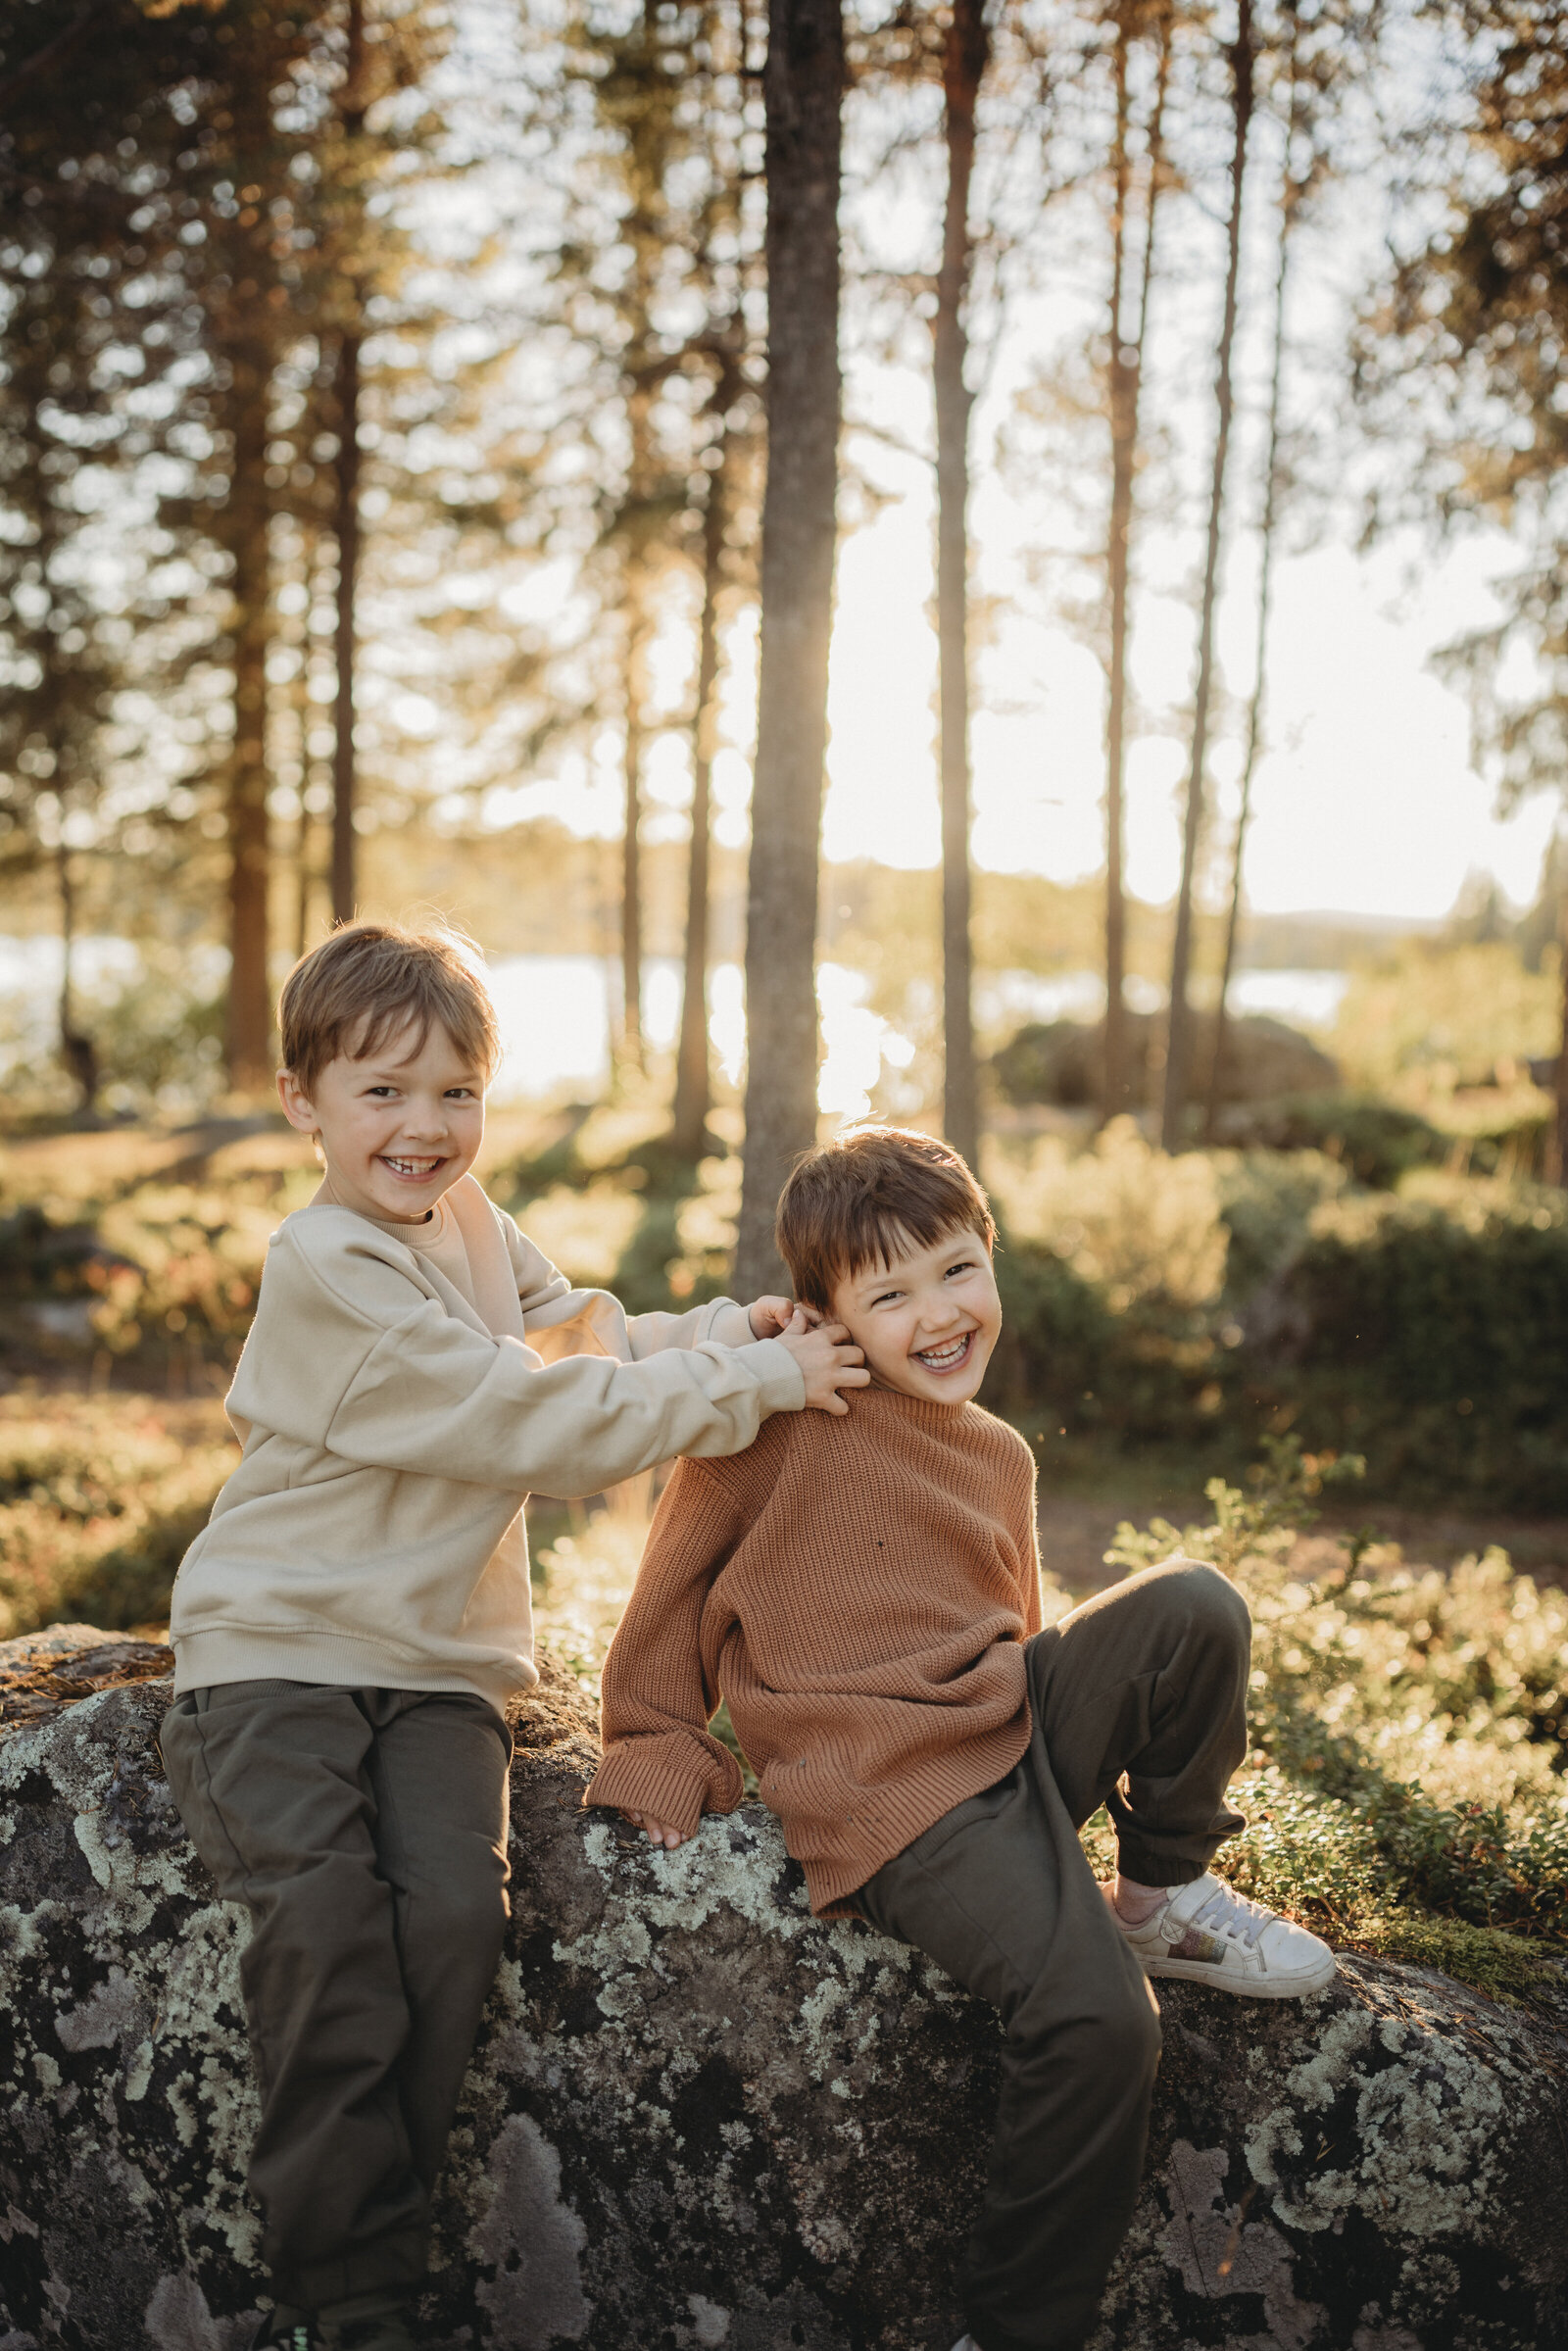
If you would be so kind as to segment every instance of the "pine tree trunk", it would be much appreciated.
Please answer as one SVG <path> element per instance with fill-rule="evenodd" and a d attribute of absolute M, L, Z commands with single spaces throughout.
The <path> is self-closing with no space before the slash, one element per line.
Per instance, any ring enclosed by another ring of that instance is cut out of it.
<path fill-rule="evenodd" d="M 355 693 L 357 645 L 356 611 L 361 543 L 360 482 L 361 470 L 360 423 L 363 292 L 350 273 L 345 292 L 350 311 L 339 337 L 335 394 L 338 446 L 335 462 L 335 535 L 337 552 L 331 890 L 333 922 L 353 921 L 357 909 Z M 339 102 L 350 185 L 354 185 L 355 144 L 363 134 L 366 119 L 364 0 L 347 0 L 345 73 Z"/>
<path fill-rule="evenodd" d="M 332 843 L 332 911 L 334 922 L 352 921 L 357 907 L 356 832 L 357 762 L 355 741 L 356 606 L 361 538 L 359 499 L 360 465 L 361 335 L 352 329 L 341 336 L 336 378 L 336 404 L 339 446 L 335 462 L 335 531 L 338 566 L 335 619 L 335 678 Z"/>
<path fill-rule="evenodd" d="M 79 1095 L 75 1113 L 84 1122 L 91 1122 L 100 1079 L 98 1055 L 91 1040 L 76 1024 L 73 981 L 74 951 L 76 926 L 76 899 L 71 853 L 66 836 L 66 803 L 63 794 L 59 801 L 59 829 L 56 845 L 56 876 L 59 902 L 62 956 L 59 1011 L 61 1058 Z"/>
<path fill-rule="evenodd" d="M 1268 413 L 1264 498 L 1259 529 L 1260 550 L 1256 646 L 1253 686 L 1250 701 L 1240 804 L 1232 861 L 1231 887 L 1217 1004 L 1205 1117 L 1205 1137 L 1213 1138 L 1220 1108 L 1228 1030 L 1228 1002 L 1238 941 L 1246 841 L 1250 824 L 1253 781 L 1261 745 L 1266 684 L 1267 643 L 1272 601 L 1273 566 L 1280 484 L 1287 283 L 1296 200 L 1288 143 L 1280 207 L 1280 226 L 1275 293 L 1275 327 Z"/>
<path fill-rule="evenodd" d="M 844 51 L 841 0 L 772 0 L 764 86 L 766 121 L 768 339 L 768 464 L 762 521 L 760 672 L 748 901 L 746 1155 L 735 1279 L 743 1298 L 783 1281 L 772 1236 L 776 1197 L 793 1158 L 815 1140 L 818 1043 L 814 960 L 841 396 L 838 337 L 840 264 L 838 217 Z"/>
<path fill-rule="evenodd" d="M 968 343 L 964 311 L 973 262 L 968 214 L 975 149 L 977 100 L 990 50 L 983 0 L 954 0 L 944 49 L 945 134 L 948 173 L 943 248 L 934 323 L 934 384 L 937 438 L 938 527 L 937 577 L 940 693 L 940 752 L 943 851 L 944 1127 L 946 1138 L 972 1165 L 978 1161 L 979 1117 L 972 1009 L 969 706 L 967 620 L 968 559 L 969 423 L 973 397 L 964 379 Z"/>
<path fill-rule="evenodd" d="M 1251 0 L 1238 0 L 1238 32 L 1231 50 L 1234 132 L 1230 181 L 1230 211 L 1223 314 L 1216 367 L 1216 425 L 1200 620 L 1193 734 L 1183 835 L 1183 857 L 1173 943 L 1162 1118 L 1162 1144 L 1168 1151 L 1181 1148 L 1192 1053 L 1192 1017 L 1189 999 L 1195 873 L 1203 816 L 1208 726 L 1213 684 L 1215 612 L 1224 511 L 1224 493 L 1234 401 L 1232 371 L 1236 326 L 1244 181 L 1253 92 Z"/>
<path fill-rule="evenodd" d="M 1554 1081 L 1554 1113 L 1551 1130 L 1547 1140 L 1545 1175 L 1547 1181 L 1560 1186 L 1568 1183 L 1568 887 L 1564 888 L 1560 903 L 1558 932 L 1561 972 L 1562 1004 L 1559 1049 Z"/>
<path fill-rule="evenodd" d="M 229 1084 L 241 1092 L 262 1091 L 270 1083 L 272 1020 L 268 972 L 270 853 L 266 742 L 267 703 L 266 660 L 270 633 L 269 571 L 270 502 L 265 482 L 270 369 L 260 347 L 227 352 L 230 376 L 227 403 L 232 466 L 228 495 L 217 527 L 230 560 L 231 638 L 234 684 L 234 731 L 228 781 L 230 975 L 227 1011 L 226 1061 Z"/>
<path fill-rule="evenodd" d="M 1129 68 L 1132 39 L 1132 0 L 1123 0 L 1117 21 L 1115 64 L 1116 108 L 1112 284 L 1110 304 L 1109 407 L 1111 450 L 1111 490 L 1107 552 L 1109 625 L 1106 735 L 1105 1013 L 1101 1109 L 1105 1121 L 1125 1108 L 1128 1101 L 1124 857 L 1125 757 L 1129 643 L 1130 549 L 1143 368 L 1152 284 L 1158 206 L 1163 189 L 1163 122 L 1170 62 L 1170 19 L 1160 18 L 1157 75 L 1149 123 L 1148 188 L 1138 316 L 1131 339 L 1127 336 L 1124 307 L 1131 186 Z"/>
<path fill-rule="evenodd" d="M 710 1097 L 710 1077 L 707 985 L 709 959 L 711 765 L 719 665 L 718 602 L 722 587 L 726 524 L 726 483 L 723 441 L 719 442 L 720 465 L 710 473 L 704 516 L 703 601 L 699 628 L 699 655 L 692 727 L 693 790 L 684 952 L 683 991 L 670 1145 L 680 1158 L 692 1162 L 703 1156 Z"/>
<path fill-rule="evenodd" d="M 640 582 L 634 577 L 629 585 L 623 651 L 622 686 L 624 710 L 623 772 L 623 824 L 621 865 L 621 959 L 622 1012 L 620 1057 L 626 1066 L 640 1070 L 645 1066 L 641 1020 L 641 996 L 643 956 L 640 838 L 642 766 L 646 740 L 642 714 L 646 645 L 650 631 L 642 604 Z"/>

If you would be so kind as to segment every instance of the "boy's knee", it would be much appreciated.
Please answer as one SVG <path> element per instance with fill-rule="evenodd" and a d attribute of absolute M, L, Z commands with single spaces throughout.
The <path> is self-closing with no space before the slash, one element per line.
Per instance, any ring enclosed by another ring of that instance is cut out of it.
<path fill-rule="evenodd" d="M 405 1935 L 449 1954 L 461 1954 L 464 1967 L 493 1968 L 499 1960 L 510 1911 L 504 1872 L 498 1862 L 493 1868 L 477 1868 L 441 1880 L 422 1880 L 406 1894 Z"/>
<path fill-rule="evenodd" d="M 1096 2002 L 1091 2025 L 1097 2061 L 1108 2073 L 1134 2082 L 1153 2080 L 1162 2049 L 1162 2031 L 1157 2003 L 1149 1984 L 1140 1970 L 1136 1978 L 1106 1980 L 1102 1997 Z"/>
<path fill-rule="evenodd" d="M 1162 1604 L 1207 1639 L 1244 1649 L 1250 1641 L 1251 1622 L 1247 1602 L 1234 1584 L 1216 1568 L 1203 1562 L 1178 1557 L 1151 1571 L 1151 1589 L 1158 1591 Z"/>
<path fill-rule="evenodd" d="M 1103 2084 L 1118 2083 L 1132 2089 L 1153 2082 L 1163 2043 L 1158 2006 L 1142 1971 L 1111 1966 L 1098 1969 L 1072 2002 L 1066 2048 L 1085 2077 Z M 1029 2000 L 1011 2022 L 1010 2033 L 1026 2045 L 1035 2043 L 1054 2066 L 1065 2053 L 1062 2037 L 1063 2016 L 1059 1988 L 1053 1981 L 1042 1980 L 1039 2001 Z"/>

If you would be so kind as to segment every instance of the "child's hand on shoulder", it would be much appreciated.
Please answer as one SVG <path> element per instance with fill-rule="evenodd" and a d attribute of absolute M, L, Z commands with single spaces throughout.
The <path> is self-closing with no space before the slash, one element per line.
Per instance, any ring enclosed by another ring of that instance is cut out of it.
<path fill-rule="evenodd" d="M 871 1374 L 864 1368 L 862 1351 L 851 1342 L 847 1328 L 841 1324 L 808 1320 L 809 1310 L 796 1305 L 787 1326 L 778 1333 L 780 1342 L 796 1359 L 806 1383 L 806 1405 L 842 1416 L 850 1410 L 849 1402 L 840 1391 L 868 1385 Z"/>

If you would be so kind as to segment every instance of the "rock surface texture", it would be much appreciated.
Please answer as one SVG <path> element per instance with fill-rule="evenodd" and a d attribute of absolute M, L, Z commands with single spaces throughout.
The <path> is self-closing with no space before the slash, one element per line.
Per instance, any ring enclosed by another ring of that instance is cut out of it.
<path fill-rule="evenodd" d="M 440 2213 L 440 2270 L 426 2309 L 432 2344 L 524 2351 L 914 2351 L 950 2343 L 954 2262 L 977 2195 L 996 2071 L 997 2025 L 920 1958 L 855 1926 L 814 1924 L 770 1817 L 754 1805 L 666 1855 L 577 1805 L 594 1734 L 574 1685 L 550 1669 L 516 1723 L 513 1931 L 466 2094 Z M 242 2181 L 253 2113 L 235 1968 L 245 1926 L 215 1899 L 169 1800 L 154 1737 L 170 1692 L 159 1654 L 82 1627 L 0 1648 L 0 2351 L 240 2351 L 260 2299 L 256 2225 Z M 1145 2192 L 1106 2304 L 1098 2351 L 1548 2351 L 1568 2344 L 1568 2021 L 1498 2008 L 1420 1970 L 1348 1960 L 1339 1984 L 1305 2006 L 1248 2004 L 1185 1984 L 1165 1986 L 1166 2049 Z"/>

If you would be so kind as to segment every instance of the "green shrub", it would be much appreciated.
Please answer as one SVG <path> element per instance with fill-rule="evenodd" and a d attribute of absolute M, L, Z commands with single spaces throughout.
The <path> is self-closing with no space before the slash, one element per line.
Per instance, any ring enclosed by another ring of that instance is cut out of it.
<path fill-rule="evenodd" d="M 1272 1395 L 1295 1401 L 1300 1424 L 1318 1444 L 1353 1445 L 1373 1457 L 1380 1484 L 1411 1493 L 1458 1494 L 1518 1508 L 1555 1509 L 1568 1502 L 1568 1230 L 1561 1196 L 1485 1194 L 1477 1190 L 1459 1200 L 1348 1199 L 1317 1211 L 1307 1241 L 1253 1316 L 1254 1363 Z"/>
<path fill-rule="evenodd" d="M 1109 1558 L 1134 1569 L 1179 1550 L 1220 1566 L 1248 1595 L 1254 1622 L 1250 1758 L 1233 1791 L 1250 1826 L 1215 1864 L 1244 1890 L 1355 1947 L 1437 1965 L 1501 1997 L 1518 1997 L 1549 1975 L 1548 1956 L 1568 1935 L 1568 1745 L 1564 1745 L 1568 1596 L 1515 1577 L 1499 1550 L 1444 1576 L 1368 1554 L 1382 1572 L 1359 1573 L 1352 1564 L 1309 1584 L 1292 1574 L 1295 1534 L 1312 1519 L 1312 1495 L 1359 1465 L 1306 1454 L 1291 1440 L 1277 1441 L 1247 1490 L 1210 1481 L 1213 1522 L 1181 1530 L 1159 1521 L 1144 1534 L 1124 1524 Z"/>
<path fill-rule="evenodd" d="M 1308 1237 L 1313 1216 L 1325 1204 L 1343 1197 L 1350 1179 L 1343 1162 L 1313 1149 L 1284 1152 L 1263 1150 L 1216 1154 L 1218 1215 L 1228 1237 L 1221 1302 L 1239 1310 L 1262 1285 L 1295 1257 Z"/>
<path fill-rule="evenodd" d="M 1452 945 L 1411 938 L 1384 962 L 1356 972 L 1339 1009 L 1330 1046 L 1353 1085 L 1369 1093 L 1396 1093 L 1413 1102 L 1439 1102 L 1456 1087 L 1490 1083 L 1499 1061 L 1521 1061 L 1555 1054 L 1560 1040 L 1561 995 L 1554 957 L 1536 972 L 1525 969 L 1515 945 L 1501 941 Z"/>
<path fill-rule="evenodd" d="M 190 1116 L 209 1108 L 226 1088 L 221 1051 L 227 987 L 212 954 L 149 940 L 138 947 L 134 969 L 109 971 L 74 989 L 76 1025 L 91 1039 L 100 1072 L 99 1107 L 121 1115 L 158 1110 Z M 0 1009 L 0 1090 L 14 1118 L 53 1118 L 74 1108 L 76 1091 L 60 1062 L 56 1038 L 11 1005 Z"/>
<path fill-rule="evenodd" d="M 1418 1166 L 1441 1163 L 1447 1156 L 1452 1142 L 1419 1113 L 1376 1098 L 1340 1093 L 1297 1095 L 1231 1108 L 1223 1115 L 1218 1136 L 1220 1143 L 1251 1151 L 1319 1152 L 1341 1164 L 1359 1186 L 1392 1190 L 1406 1172 Z"/>

